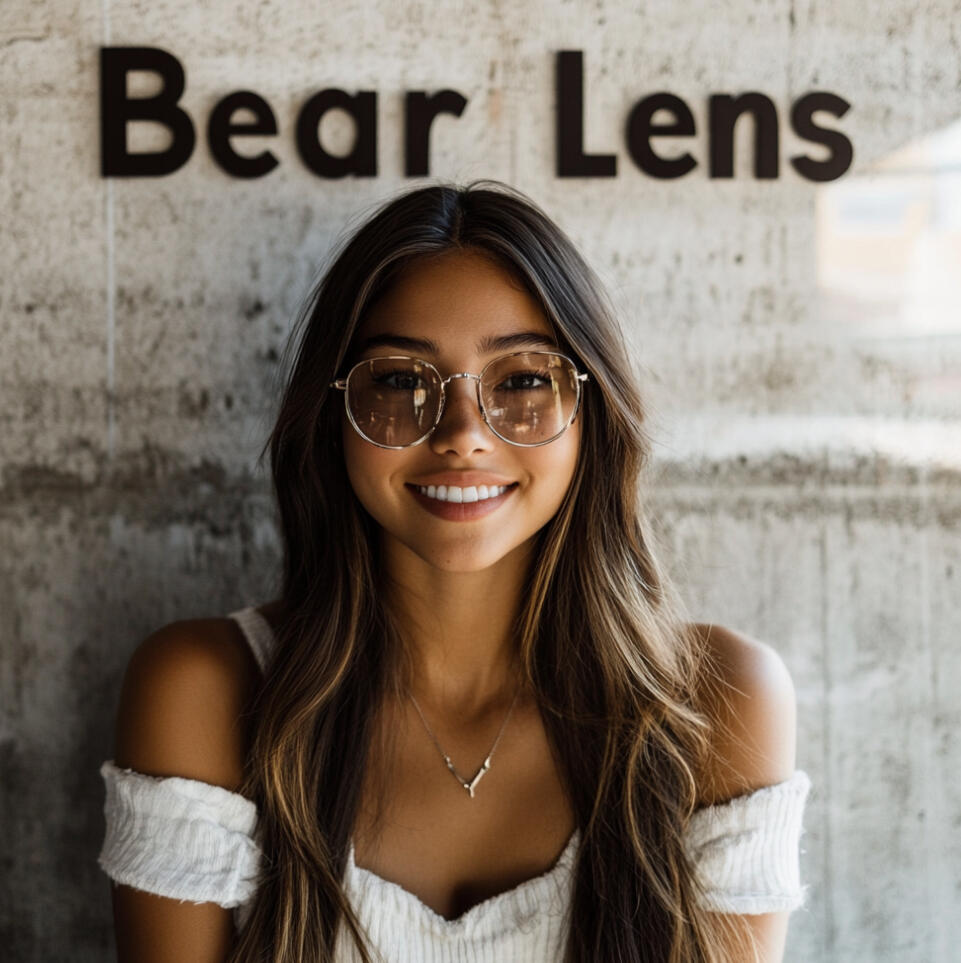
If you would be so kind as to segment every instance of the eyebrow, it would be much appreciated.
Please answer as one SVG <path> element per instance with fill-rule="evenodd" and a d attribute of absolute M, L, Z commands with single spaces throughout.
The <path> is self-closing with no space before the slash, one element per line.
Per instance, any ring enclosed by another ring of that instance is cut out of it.
<path fill-rule="evenodd" d="M 477 342 L 477 352 L 483 354 L 517 348 L 534 347 L 542 348 L 547 347 L 556 349 L 559 345 L 550 337 L 540 332 L 532 331 L 524 331 L 505 335 L 484 337 Z M 366 338 L 357 348 L 358 355 L 377 347 L 394 347 L 413 352 L 437 355 L 440 350 L 436 342 L 430 339 L 409 337 L 388 332 Z"/>

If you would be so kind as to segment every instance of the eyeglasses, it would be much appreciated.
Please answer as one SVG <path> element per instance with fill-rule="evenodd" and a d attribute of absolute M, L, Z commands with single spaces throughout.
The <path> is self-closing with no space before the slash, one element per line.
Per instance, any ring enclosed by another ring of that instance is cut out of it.
<path fill-rule="evenodd" d="M 578 372 L 572 360 L 556 352 L 528 351 L 500 356 L 490 361 L 479 374 L 457 372 L 444 379 L 431 363 L 407 356 L 388 356 L 361 361 L 352 367 L 346 376 L 331 383 L 329 387 L 345 391 L 346 410 L 353 428 L 366 440 L 381 448 L 401 449 L 422 443 L 439 424 L 445 407 L 446 387 L 452 380 L 471 379 L 476 382 L 478 407 L 486 424 L 497 437 L 511 444 L 526 447 L 540 446 L 555 440 L 570 426 L 579 408 L 582 383 L 589 375 Z"/>

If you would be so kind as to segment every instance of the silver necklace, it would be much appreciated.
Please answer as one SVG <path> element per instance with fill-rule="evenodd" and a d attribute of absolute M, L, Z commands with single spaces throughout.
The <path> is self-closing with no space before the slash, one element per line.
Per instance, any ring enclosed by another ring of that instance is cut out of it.
<path fill-rule="evenodd" d="M 449 756 L 443 750 L 426 720 L 413 694 L 409 693 L 417 711 L 427 731 L 444 760 L 448 769 L 454 775 L 458 782 L 469 794 L 470 798 L 474 798 L 476 786 L 485 773 L 490 769 L 492 757 L 513 710 L 520 693 L 519 687 L 510 708 L 491 749 L 480 768 L 470 782 L 466 781 L 456 770 Z"/>

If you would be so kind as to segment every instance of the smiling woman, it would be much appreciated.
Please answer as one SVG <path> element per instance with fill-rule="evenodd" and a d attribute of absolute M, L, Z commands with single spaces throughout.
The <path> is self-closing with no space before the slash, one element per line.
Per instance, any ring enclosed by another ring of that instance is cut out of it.
<path fill-rule="evenodd" d="M 101 767 L 107 786 L 107 832 L 100 863 L 113 880 L 118 947 L 122 961 L 504 961 L 723 963 L 781 960 L 790 911 L 803 902 L 797 849 L 809 780 L 794 768 L 795 702 L 790 676 L 773 648 L 732 631 L 684 620 L 682 604 L 658 565 L 637 482 L 651 447 L 623 339 L 589 268 L 562 232 L 528 199 L 500 185 L 419 188 L 387 204 L 350 239 L 305 305 L 289 379 L 269 445 L 285 550 L 282 597 L 220 618 L 174 623 L 145 640 L 131 659 L 121 698 L 116 757 Z"/>

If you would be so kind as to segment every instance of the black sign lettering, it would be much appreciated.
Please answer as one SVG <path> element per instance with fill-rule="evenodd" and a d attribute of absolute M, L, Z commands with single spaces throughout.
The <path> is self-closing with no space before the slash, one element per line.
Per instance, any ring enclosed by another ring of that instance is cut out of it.
<path fill-rule="evenodd" d="M 843 175 L 851 166 L 853 159 L 853 144 L 843 133 L 819 127 L 813 123 L 814 111 L 822 110 L 840 118 L 846 114 L 851 105 L 842 98 L 829 92 L 812 92 L 802 97 L 792 106 L 791 123 L 796 134 L 803 139 L 827 146 L 832 153 L 825 161 L 816 161 L 804 155 L 795 155 L 790 158 L 790 163 L 799 174 L 812 181 L 831 181 Z"/>
<path fill-rule="evenodd" d="M 583 55 L 581 51 L 560 51 L 557 56 L 556 117 L 557 177 L 616 177 L 617 157 L 611 154 L 585 154 L 583 146 L 584 109 L 583 74 Z"/>
<path fill-rule="evenodd" d="M 779 138 L 777 110 L 773 102 L 765 95 L 755 92 L 748 92 L 736 97 L 724 94 L 711 95 L 709 106 L 710 152 L 709 174 L 711 178 L 733 178 L 734 158 L 734 127 L 739 117 L 745 113 L 750 113 L 754 121 L 754 176 L 759 179 L 774 179 L 778 177 L 779 157 Z"/>
<path fill-rule="evenodd" d="M 352 95 L 340 89 L 328 88 L 311 97 L 303 106 L 297 120 L 296 139 L 298 150 L 305 164 L 317 175 L 326 178 L 340 178 L 351 174 L 360 177 L 372 177 L 377 175 L 377 145 L 376 92 L 362 91 Z M 330 154 L 319 142 L 319 125 L 324 113 L 335 108 L 342 109 L 352 117 L 355 127 L 355 140 L 352 148 L 347 154 L 340 156 Z"/>
<path fill-rule="evenodd" d="M 191 156 L 196 140 L 192 120 L 178 104 L 185 88 L 185 73 L 179 61 L 171 54 L 159 48 L 143 47 L 104 47 L 100 52 L 101 162 L 103 177 L 163 176 L 179 169 Z M 132 153 L 127 150 L 127 123 L 136 120 L 155 121 L 167 127 L 172 134 L 172 143 L 165 151 Z M 150 97 L 132 98 L 127 97 L 127 74 L 132 71 L 149 71 L 159 74 L 163 82 L 160 92 Z"/>
<path fill-rule="evenodd" d="M 689 107 L 681 98 L 669 93 L 662 92 L 653 94 L 637 102 L 628 117 L 626 128 L 626 140 L 631 157 L 640 170 L 653 177 L 664 179 L 681 177 L 697 166 L 697 162 L 688 152 L 674 159 L 665 159 L 656 154 L 650 144 L 651 136 L 695 136 L 695 121 Z M 658 110 L 666 110 L 674 115 L 675 120 L 670 123 L 653 123 L 652 118 Z"/>
<path fill-rule="evenodd" d="M 208 124 L 208 143 L 214 159 L 227 173 L 240 178 L 254 178 L 262 176 L 273 170 L 280 163 L 271 152 L 266 150 L 251 158 L 236 154 L 229 140 L 235 136 L 266 135 L 277 135 L 276 119 L 268 103 L 256 93 L 249 91 L 236 91 L 218 102 L 211 114 Z M 234 123 L 231 119 L 236 110 L 247 109 L 255 115 L 256 120 L 248 123 Z"/>
<path fill-rule="evenodd" d="M 100 49 L 101 169 L 103 177 L 164 176 L 182 167 L 192 155 L 196 139 L 193 122 L 179 103 L 185 89 L 185 72 L 177 58 L 163 49 L 147 47 L 104 47 Z M 304 165 L 322 178 L 374 177 L 378 169 L 377 92 L 326 88 L 311 96 L 301 107 L 296 123 L 296 146 Z M 773 100 L 755 90 L 737 95 L 719 93 L 708 96 L 708 168 L 710 179 L 734 178 L 735 127 L 744 113 L 752 117 L 754 178 L 771 180 L 779 176 L 779 116 Z M 555 172 L 557 177 L 614 178 L 617 174 L 617 154 L 585 152 L 585 95 L 583 51 L 565 50 L 555 53 Z M 662 90 L 639 99 L 630 110 L 623 131 L 629 155 L 640 172 L 658 179 L 681 178 L 699 165 L 690 151 L 673 158 L 658 155 L 651 144 L 653 137 L 695 137 L 695 117 L 685 100 Z M 207 125 L 208 144 L 215 161 L 229 175 L 241 178 L 261 178 L 278 166 L 279 160 L 269 149 L 248 157 L 234 150 L 233 137 L 277 135 L 277 122 L 270 104 L 254 91 L 240 90 L 223 97 L 212 110 Z M 852 142 L 841 132 L 816 125 L 813 114 L 821 110 L 842 118 L 852 106 L 837 94 L 812 91 L 798 99 L 791 108 L 791 126 L 799 138 L 827 147 L 828 157 L 818 161 L 800 153 L 789 158 L 795 172 L 816 183 L 837 179 L 849 169 L 853 160 Z M 442 114 L 461 117 L 469 99 L 449 87 L 436 92 L 408 91 L 404 100 L 404 173 L 408 178 L 430 175 L 430 145 L 433 122 Z M 334 155 L 321 142 L 320 125 L 328 110 L 346 111 L 354 126 L 354 141 L 348 152 Z M 130 153 L 127 143 L 127 125 L 134 120 L 158 123 L 171 133 L 171 143 L 165 150 Z M 132 98 L 127 95 L 128 73 L 142 70 L 158 74 L 162 87 L 156 95 Z M 253 121 L 234 122 L 239 109 L 253 114 Z M 659 113 L 671 115 L 671 119 L 654 122 Z"/>
<path fill-rule="evenodd" d="M 408 92 L 405 99 L 405 176 L 429 176 L 429 154 L 430 132 L 433 121 L 441 112 L 460 117 L 467 104 L 467 99 L 457 91 L 446 89 L 431 95 L 421 91 Z"/>

